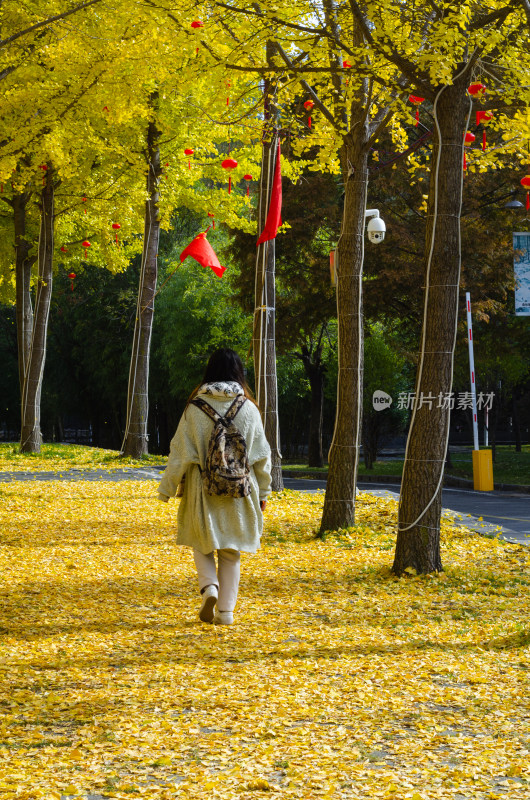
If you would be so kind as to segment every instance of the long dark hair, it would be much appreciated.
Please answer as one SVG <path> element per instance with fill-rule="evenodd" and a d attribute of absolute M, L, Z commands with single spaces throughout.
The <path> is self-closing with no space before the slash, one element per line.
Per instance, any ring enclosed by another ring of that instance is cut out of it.
<path fill-rule="evenodd" d="M 188 399 L 185 410 L 193 399 L 197 394 L 201 386 L 206 383 L 227 382 L 236 382 L 241 385 L 245 396 L 257 405 L 252 392 L 246 382 L 245 371 L 241 358 L 235 351 L 229 348 L 219 348 L 211 354 L 202 379 L 201 383 L 195 387 Z"/>

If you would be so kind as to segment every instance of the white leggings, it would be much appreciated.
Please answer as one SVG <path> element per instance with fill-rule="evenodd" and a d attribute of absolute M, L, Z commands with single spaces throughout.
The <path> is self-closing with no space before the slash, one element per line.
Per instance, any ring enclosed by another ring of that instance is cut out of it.
<path fill-rule="evenodd" d="M 218 586 L 218 592 L 217 610 L 222 611 L 232 612 L 236 605 L 240 575 L 240 552 L 232 549 L 217 549 L 218 561 L 217 574 L 214 555 L 213 551 L 207 554 L 194 549 L 194 558 L 198 575 L 199 590 L 201 590 L 212 584 Z"/>

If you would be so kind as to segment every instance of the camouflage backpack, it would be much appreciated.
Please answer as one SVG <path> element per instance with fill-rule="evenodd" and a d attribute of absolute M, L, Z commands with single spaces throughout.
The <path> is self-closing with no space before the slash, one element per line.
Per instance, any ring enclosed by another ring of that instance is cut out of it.
<path fill-rule="evenodd" d="M 233 422 L 234 418 L 247 399 L 242 395 L 238 395 L 224 417 L 220 416 L 213 407 L 201 398 L 195 398 L 191 403 L 199 408 L 213 420 L 214 426 L 210 439 L 204 470 L 200 470 L 204 491 L 210 495 L 218 495 L 238 498 L 248 496 L 251 490 L 250 479 L 250 470 L 245 439 Z"/>

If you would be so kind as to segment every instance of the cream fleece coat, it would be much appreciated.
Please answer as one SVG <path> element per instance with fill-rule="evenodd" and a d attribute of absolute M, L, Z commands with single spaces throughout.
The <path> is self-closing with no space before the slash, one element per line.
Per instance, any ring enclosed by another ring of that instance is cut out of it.
<path fill-rule="evenodd" d="M 253 402 L 247 400 L 235 418 L 234 423 L 245 438 L 250 469 L 251 491 L 250 496 L 239 498 L 207 495 L 203 490 L 199 468 L 204 469 L 213 422 L 202 410 L 192 405 L 188 406 L 180 421 L 171 445 L 168 463 L 159 486 L 159 497 L 162 501 L 174 496 L 180 482 L 185 475 L 184 494 L 180 502 L 177 518 L 177 544 L 192 547 L 206 554 L 216 549 L 231 549 L 251 553 L 258 549 L 263 526 L 263 517 L 260 507 L 260 500 L 266 500 L 271 490 L 271 457 L 270 448 L 265 436 L 259 411 Z M 198 394 L 222 416 L 226 413 L 236 396 L 244 392 L 238 383 L 203 384 Z"/>

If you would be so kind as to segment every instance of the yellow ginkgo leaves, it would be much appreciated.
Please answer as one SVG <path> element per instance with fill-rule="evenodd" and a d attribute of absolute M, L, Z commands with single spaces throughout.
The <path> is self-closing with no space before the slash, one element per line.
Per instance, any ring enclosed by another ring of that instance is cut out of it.
<path fill-rule="evenodd" d="M 510 800 L 527 800 L 530 789 L 529 678 L 530 553 L 526 548 L 482 537 L 444 517 L 442 527 L 443 574 L 396 579 L 389 571 L 395 537 L 396 502 L 363 493 L 359 495 L 356 527 L 315 539 L 324 494 L 278 493 L 268 502 L 262 546 L 256 555 L 242 557 L 240 594 L 233 627 L 220 628 L 198 622 L 199 599 L 192 553 L 174 544 L 178 500 L 164 505 L 156 501 L 156 481 L 19 482 L 0 484 L 0 799 L 61 800 L 68 798 L 246 800 L 263 796 L 309 800 L 435 800 L 482 799 L 509 792 Z"/>

